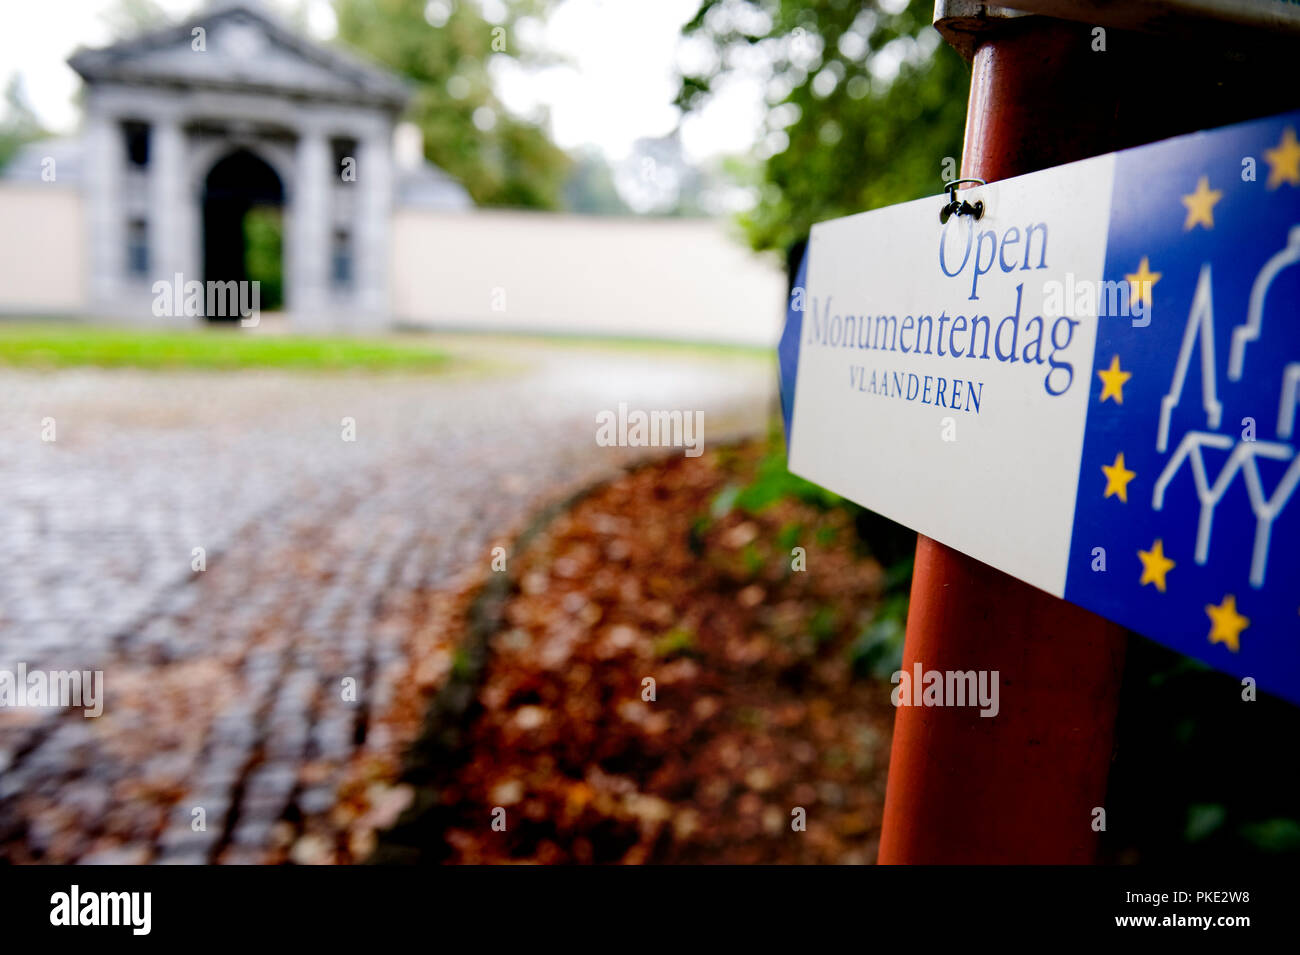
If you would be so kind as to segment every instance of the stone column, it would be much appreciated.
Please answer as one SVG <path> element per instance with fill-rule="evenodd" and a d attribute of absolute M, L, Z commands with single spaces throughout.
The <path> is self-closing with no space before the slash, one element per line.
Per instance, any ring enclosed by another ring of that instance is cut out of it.
<path fill-rule="evenodd" d="M 149 189 L 149 230 L 151 282 L 160 279 L 173 283 L 178 273 L 182 275 L 181 281 L 202 280 L 202 276 L 191 272 L 192 263 L 187 262 L 188 238 L 182 230 L 187 218 L 184 207 L 187 197 L 184 181 L 184 135 L 177 117 L 168 115 L 152 119 L 150 135 Z"/>
<path fill-rule="evenodd" d="M 331 155 L 327 134 L 319 127 L 308 125 L 301 129 L 295 155 L 295 178 L 291 191 L 289 213 L 292 219 L 289 254 L 292 266 L 286 278 L 288 302 L 294 324 L 308 327 L 328 324 L 329 272 L 329 253 L 330 231 L 329 200 Z"/>
<path fill-rule="evenodd" d="M 103 313 L 122 309 L 123 303 L 119 300 L 123 289 L 126 260 L 125 253 L 126 225 L 122 199 L 125 146 L 119 117 L 107 111 L 93 96 L 87 102 L 85 171 L 90 304 L 93 310 Z"/>
<path fill-rule="evenodd" d="M 386 324 L 389 318 L 389 262 L 393 191 L 391 143 L 391 125 L 384 123 L 361 139 L 358 149 L 357 178 L 358 195 L 353 240 L 357 266 L 355 303 L 358 312 L 357 319 L 372 326 Z"/>

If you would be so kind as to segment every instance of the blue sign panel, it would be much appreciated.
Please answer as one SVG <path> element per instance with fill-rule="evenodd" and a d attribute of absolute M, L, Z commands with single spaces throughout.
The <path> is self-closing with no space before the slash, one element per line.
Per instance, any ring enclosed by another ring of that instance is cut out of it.
<path fill-rule="evenodd" d="M 1300 701 L 1300 458 L 1297 431 L 1300 361 L 1300 115 L 1294 114 L 1117 153 L 1104 278 L 1115 283 L 1149 282 L 1151 312 L 1142 320 L 1101 316 L 1099 324 L 1065 597 L 1221 669 Z M 1104 554 L 1106 572 L 1093 569 Z"/>

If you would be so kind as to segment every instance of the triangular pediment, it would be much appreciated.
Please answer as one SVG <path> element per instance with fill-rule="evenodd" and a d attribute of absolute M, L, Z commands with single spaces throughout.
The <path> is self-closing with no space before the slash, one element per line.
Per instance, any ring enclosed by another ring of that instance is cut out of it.
<path fill-rule="evenodd" d="M 69 62 L 88 83 L 115 82 L 201 88 L 243 89 L 339 102 L 365 103 L 399 109 L 410 94 L 399 77 L 341 51 L 306 39 L 252 3 L 231 3 L 202 11 L 181 24 L 145 34 L 102 49 L 79 51 Z"/>

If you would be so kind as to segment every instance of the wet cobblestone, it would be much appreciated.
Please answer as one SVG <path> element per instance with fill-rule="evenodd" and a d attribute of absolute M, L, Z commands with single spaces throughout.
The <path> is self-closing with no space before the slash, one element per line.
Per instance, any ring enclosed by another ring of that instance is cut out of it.
<path fill-rule="evenodd" d="M 366 749 L 392 745 L 382 732 L 366 732 L 392 700 L 409 660 L 411 616 L 420 596 L 456 587 L 544 501 L 613 473 L 643 450 L 596 447 L 595 413 L 618 406 L 705 411 L 705 441 L 764 427 L 774 391 L 770 369 L 760 362 L 546 346 L 489 355 L 498 368 L 421 378 L 68 370 L 51 373 L 0 371 L 0 669 L 103 670 L 104 715 L 86 720 L 80 710 L 0 708 L 0 859 L 61 862 L 260 863 L 298 835 L 303 819 L 327 819 L 341 769 Z M 295 861 L 315 861 L 322 836 L 311 835 L 293 845 Z M 57 442 L 41 442 L 41 420 L 57 421 Z M 342 418 L 356 419 L 356 442 L 342 441 Z M 190 569 L 196 547 L 205 548 L 206 570 Z M 356 701 L 344 700 L 343 680 L 356 680 Z M 196 807 L 207 816 L 204 832 L 192 827 Z M 475 360 L 490 357 L 468 343 L 459 347 Z"/>

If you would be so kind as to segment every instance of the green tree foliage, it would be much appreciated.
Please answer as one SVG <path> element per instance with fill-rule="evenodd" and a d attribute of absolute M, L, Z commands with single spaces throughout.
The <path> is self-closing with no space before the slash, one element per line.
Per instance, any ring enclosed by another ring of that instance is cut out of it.
<path fill-rule="evenodd" d="M 589 147 L 580 151 L 564 190 L 564 206 L 567 211 L 589 215 L 624 216 L 633 213 L 620 196 L 615 185 L 612 170 L 603 155 L 598 150 Z"/>
<path fill-rule="evenodd" d="M 10 80 L 4 92 L 5 113 L 0 118 L 0 171 L 6 166 L 18 149 L 26 143 L 42 138 L 45 133 L 25 94 L 20 75 L 15 74 Z"/>
<path fill-rule="evenodd" d="M 932 28 L 933 0 L 702 0 L 700 10 L 682 31 L 692 42 L 705 41 L 714 52 L 711 62 L 682 76 L 678 104 L 684 111 L 699 110 L 728 75 L 760 63 L 767 72 L 768 130 L 760 149 L 761 169 L 758 204 L 740 220 L 754 249 L 783 249 L 806 235 L 813 222 L 942 192 L 944 158 L 959 162 L 970 70 Z"/>
<path fill-rule="evenodd" d="M 511 27 L 514 20 L 541 5 L 516 1 L 508 5 L 511 18 L 499 26 L 486 21 L 475 4 L 445 0 L 437 4 L 421 0 L 335 0 L 340 40 L 411 80 L 416 92 L 407 117 L 423 129 L 425 156 L 461 182 L 479 205 L 555 208 L 560 205 L 570 165 L 567 155 L 553 144 L 543 128 L 510 115 L 495 96 L 487 68 L 491 56 L 519 56 Z"/>
<path fill-rule="evenodd" d="M 165 10 L 154 0 L 116 0 L 101 13 L 100 19 L 106 26 L 115 40 L 130 39 L 144 32 L 166 25 L 170 20 Z"/>
<path fill-rule="evenodd" d="M 283 222 L 281 209 L 269 206 L 257 206 L 247 212 L 243 221 L 246 272 L 249 280 L 259 281 L 260 309 L 268 311 L 280 308 L 283 304 Z"/>

